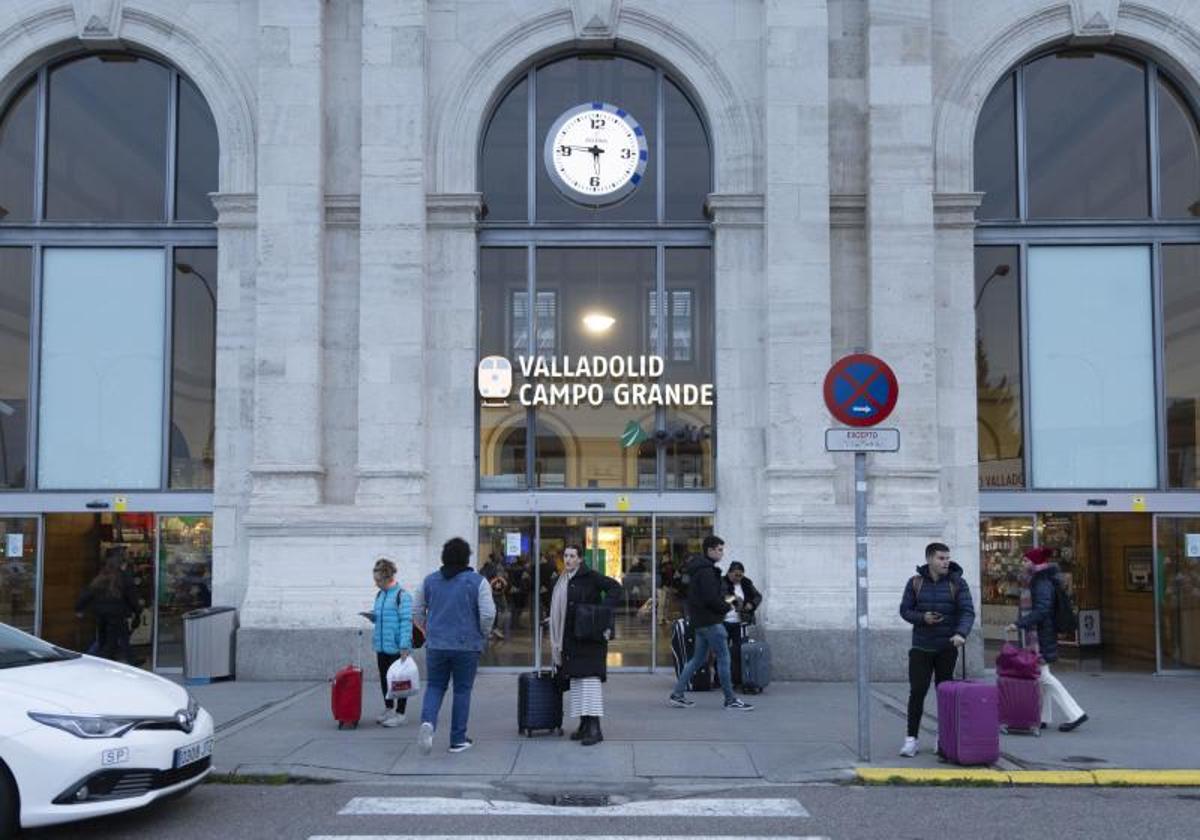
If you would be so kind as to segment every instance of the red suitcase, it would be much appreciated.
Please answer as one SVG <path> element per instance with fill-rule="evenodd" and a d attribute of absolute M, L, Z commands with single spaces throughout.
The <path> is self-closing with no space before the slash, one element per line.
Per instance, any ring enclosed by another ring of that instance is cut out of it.
<path fill-rule="evenodd" d="M 999 721 L 1004 734 L 1031 734 L 1040 737 L 1041 709 L 1041 701 L 1039 685 L 1037 679 L 1023 679 L 999 674 L 997 681 L 999 696 Z"/>
<path fill-rule="evenodd" d="M 361 718 L 363 674 L 362 669 L 354 666 L 347 666 L 336 673 L 333 679 L 331 697 L 332 714 L 340 729 L 347 727 L 356 728 Z"/>
<path fill-rule="evenodd" d="M 999 760 L 999 691 L 996 684 L 965 680 L 965 652 L 963 654 L 963 680 L 948 680 L 937 687 L 938 725 L 938 752 L 945 760 L 961 765 L 976 765 L 991 764 Z"/>

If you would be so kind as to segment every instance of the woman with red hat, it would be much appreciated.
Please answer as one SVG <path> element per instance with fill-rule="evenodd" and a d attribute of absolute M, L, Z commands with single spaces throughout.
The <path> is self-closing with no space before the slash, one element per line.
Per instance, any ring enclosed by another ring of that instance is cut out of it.
<path fill-rule="evenodd" d="M 1053 705 L 1057 704 L 1065 717 L 1065 722 L 1059 726 L 1059 731 L 1070 732 L 1088 720 L 1088 716 L 1058 679 L 1050 673 L 1049 663 L 1057 661 L 1058 651 L 1055 601 L 1062 587 L 1058 565 L 1053 562 L 1053 550 L 1039 546 L 1025 551 L 1021 582 L 1020 618 L 1017 623 L 1009 626 L 1010 631 L 1036 629 L 1036 633 L 1026 635 L 1026 646 L 1038 652 L 1041 665 L 1039 680 L 1042 696 L 1041 720 L 1043 728 L 1052 722 Z"/>

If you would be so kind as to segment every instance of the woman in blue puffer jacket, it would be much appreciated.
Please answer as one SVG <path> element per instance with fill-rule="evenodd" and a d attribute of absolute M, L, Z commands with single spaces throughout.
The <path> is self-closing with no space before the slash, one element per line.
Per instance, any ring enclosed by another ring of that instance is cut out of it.
<path fill-rule="evenodd" d="M 396 580 L 397 566 L 388 558 L 381 558 L 374 564 L 373 575 L 375 583 L 379 590 L 376 595 L 371 619 L 374 624 L 373 645 L 377 658 L 381 690 L 384 696 L 385 710 L 377 719 L 378 724 L 390 728 L 404 723 L 406 719 L 407 698 L 388 699 L 387 671 L 394 662 L 410 655 L 412 647 L 412 597 Z"/>

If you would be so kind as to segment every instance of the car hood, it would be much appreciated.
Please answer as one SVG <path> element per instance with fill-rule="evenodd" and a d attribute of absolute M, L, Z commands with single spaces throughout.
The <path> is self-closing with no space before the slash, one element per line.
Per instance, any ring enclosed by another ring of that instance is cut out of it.
<path fill-rule="evenodd" d="M 89 715 L 103 714 L 125 716 L 170 717 L 178 710 L 187 707 L 188 696 L 183 688 L 165 679 L 139 669 L 97 658 L 83 656 L 76 659 L 5 669 L 0 678 L 0 693 L 22 699 L 28 710 Z"/>

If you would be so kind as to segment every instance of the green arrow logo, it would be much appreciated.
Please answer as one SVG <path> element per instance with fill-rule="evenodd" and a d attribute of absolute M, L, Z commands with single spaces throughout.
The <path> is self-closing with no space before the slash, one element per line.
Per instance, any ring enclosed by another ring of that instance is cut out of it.
<path fill-rule="evenodd" d="M 630 420 L 627 424 L 621 436 L 621 444 L 623 448 L 630 448 L 639 444 L 649 439 L 649 435 L 643 429 L 637 421 Z"/>

